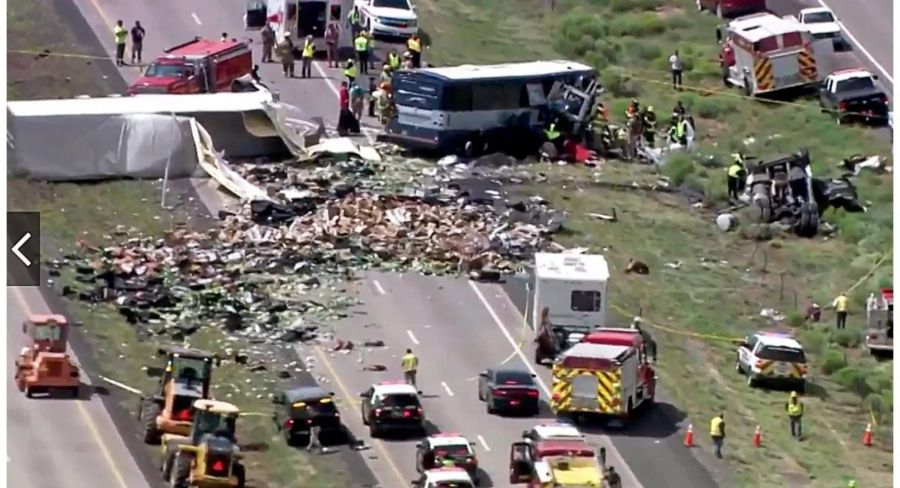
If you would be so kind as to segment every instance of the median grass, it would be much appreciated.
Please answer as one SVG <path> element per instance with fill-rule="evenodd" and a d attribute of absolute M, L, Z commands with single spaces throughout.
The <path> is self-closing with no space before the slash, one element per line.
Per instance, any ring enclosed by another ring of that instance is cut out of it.
<path fill-rule="evenodd" d="M 715 208 L 724 206 L 727 155 L 737 150 L 763 158 L 809 148 L 815 175 L 836 175 L 839 161 L 855 153 L 890 157 L 890 140 L 870 129 L 838 126 L 812 99 L 761 102 L 722 87 L 717 68 L 715 29 L 719 19 L 696 13 L 693 1 L 634 0 L 489 2 L 476 0 L 418 0 L 419 12 L 431 46 L 427 59 L 437 64 L 487 63 L 560 57 L 581 60 L 599 68 L 612 115 L 620 124 L 631 97 L 653 106 L 664 121 L 677 99 L 696 117 L 699 138 L 697 154 L 675 158 L 662 170 L 610 161 L 596 167 L 532 165 L 532 169 L 546 174 L 549 181 L 527 184 L 521 191 L 540 195 L 570 212 L 564 244 L 587 247 L 607 255 L 613 268 L 614 311 L 625 318 L 642 313 L 661 345 L 661 383 L 697 425 L 704 425 L 713 414 L 724 409 L 729 420 L 728 464 L 740 486 L 838 486 L 852 476 L 861 485 L 889 485 L 892 469 L 892 383 L 889 363 L 876 363 L 859 344 L 865 323 L 865 296 L 892 281 L 892 174 L 865 173 L 856 179 L 860 196 L 870 209 L 865 215 L 829 210 L 824 217 L 838 232 L 804 241 L 786 233 L 761 242 L 742 231 L 722 234 L 714 226 Z M 789 393 L 748 387 L 734 369 L 735 340 L 755 330 L 791 326 L 811 356 L 811 386 L 806 396 L 805 441 L 791 440 L 783 407 Z M 852 286 L 849 332 L 833 333 L 833 316 L 826 312 L 823 324 L 804 324 L 801 315 L 812 299 L 823 305 Z M 694 207 L 682 193 L 642 192 L 599 186 L 594 182 L 653 182 L 664 176 L 672 183 L 704 191 L 706 204 Z M 685 91 L 675 92 L 668 83 L 667 59 L 677 47 L 685 64 Z M 648 277 L 620 274 L 629 257 L 648 263 L 652 271 Z M 875 447 L 863 449 L 859 443 L 866 425 L 875 422 Z M 764 433 L 764 449 L 752 449 L 750 439 L 757 424 Z M 593 219 L 588 213 L 609 213 L 613 206 L 617 209 L 618 223 Z M 777 323 L 760 316 L 762 309 L 776 309 L 786 318 Z"/>
<path fill-rule="evenodd" d="M 74 250 L 77 240 L 93 245 L 110 245 L 126 230 L 150 236 L 161 236 L 175 224 L 193 225 L 194 203 L 180 191 L 173 191 L 167 198 L 168 210 L 160 207 L 160 183 L 151 181 L 124 181 L 78 184 L 54 184 L 9 178 L 7 199 L 10 211 L 40 211 L 42 216 L 42 237 L 44 258 L 56 259 Z M 341 456 L 311 457 L 286 445 L 275 429 L 271 419 L 272 406 L 268 395 L 281 384 L 274 368 L 287 370 L 296 378 L 295 367 L 286 367 L 294 357 L 292 352 L 228 339 L 215 329 L 207 329 L 190 336 L 187 343 L 219 354 L 231 350 L 249 352 L 251 360 L 266 360 L 270 369 L 256 372 L 228 360 L 214 372 L 216 398 L 234 403 L 244 411 L 258 414 L 241 418 L 237 437 L 245 451 L 249 486 L 256 488 L 321 487 L 341 488 L 355 485 Z M 99 46 L 90 47 L 80 41 L 61 14 L 65 9 L 52 0 L 11 0 L 8 4 L 9 46 L 7 95 L 10 100 L 66 98 L 79 95 L 103 96 L 117 90 L 99 66 L 104 54 Z M 159 345 L 171 342 L 162 338 L 139 338 L 134 328 L 126 323 L 114 307 L 106 305 L 88 306 L 81 302 L 69 302 L 69 310 L 83 325 L 77 329 L 87 340 L 102 374 L 145 391 L 152 389 L 158 380 L 147 375 L 143 367 L 161 365 L 155 353 Z M 116 398 L 128 412 L 135 414 L 139 399 L 129 393 L 115 392 Z M 64 273 L 56 279 L 58 288 L 73 278 Z M 155 460 L 159 450 L 148 446 L 145 454 Z"/>

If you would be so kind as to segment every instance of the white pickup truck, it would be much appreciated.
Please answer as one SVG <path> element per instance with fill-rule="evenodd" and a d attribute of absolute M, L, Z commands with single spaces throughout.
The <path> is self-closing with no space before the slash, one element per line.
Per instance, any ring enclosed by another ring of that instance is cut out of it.
<path fill-rule="evenodd" d="M 832 39 L 836 47 L 843 45 L 844 42 L 841 25 L 832 10 L 826 7 L 814 7 L 800 10 L 797 20 L 808 28 L 814 39 Z"/>

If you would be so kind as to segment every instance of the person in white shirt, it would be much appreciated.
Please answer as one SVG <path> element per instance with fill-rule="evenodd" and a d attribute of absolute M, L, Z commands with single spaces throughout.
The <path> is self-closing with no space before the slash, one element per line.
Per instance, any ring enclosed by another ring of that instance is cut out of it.
<path fill-rule="evenodd" d="M 682 88 L 682 80 L 683 64 L 680 58 L 677 50 L 669 57 L 669 63 L 671 72 L 673 87 L 674 89 L 679 90 Z"/>

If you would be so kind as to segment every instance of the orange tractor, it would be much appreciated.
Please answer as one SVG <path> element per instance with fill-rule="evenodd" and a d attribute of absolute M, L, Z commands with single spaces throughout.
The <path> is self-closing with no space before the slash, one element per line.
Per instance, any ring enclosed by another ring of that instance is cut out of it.
<path fill-rule="evenodd" d="M 24 347 L 15 361 L 16 370 L 15 377 L 17 387 L 30 398 L 36 393 L 50 393 L 54 391 L 65 391 L 70 393 L 72 397 L 78 397 L 80 384 L 80 372 L 78 367 L 72 360 L 67 351 L 68 322 L 64 316 L 56 314 L 30 314 L 22 326 L 23 332 L 32 338 L 32 346 Z"/>

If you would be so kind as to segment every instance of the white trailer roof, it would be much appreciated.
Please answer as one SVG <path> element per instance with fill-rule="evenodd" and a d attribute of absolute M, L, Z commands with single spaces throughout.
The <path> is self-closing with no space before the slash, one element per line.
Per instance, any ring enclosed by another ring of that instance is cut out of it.
<path fill-rule="evenodd" d="M 578 343 L 563 353 L 561 357 L 580 357 L 602 359 L 616 359 L 631 348 L 627 346 L 586 343 Z"/>
<path fill-rule="evenodd" d="M 571 71 L 593 71 L 593 67 L 580 63 L 563 60 L 523 62 L 488 65 L 464 65 L 445 67 L 423 68 L 417 70 L 417 72 L 436 75 L 451 80 L 487 79 L 524 78 L 538 77 L 559 74 Z"/>
<path fill-rule="evenodd" d="M 798 21 L 794 18 L 784 18 L 768 13 L 758 13 L 737 18 L 728 25 L 732 30 L 751 42 L 756 42 L 762 39 L 773 36 L 796 32 L 808 32 L 808 27 Z"/>
<path fill-rule="evenodd" d="M 22 101 L 11 101 L 7 103 L 7 110 L 16 117 L 62 116 L 67 115 L 109 115 L 172 113 L 178 114 L 210 112 L 229 112 L 263 110 L 263 102 L 273 102 L 272 95 L 267 91 L 247 92 L 205 94 L 151 94 L 131 96 Z"/>
<path fill-rule="evenodd" d="M 597 254 L 548 253 L 535 253 L 535 278 L 540 279 L 586 281 L 609 281 L 609 269 L 608 264 L 604 256 Z"/>

